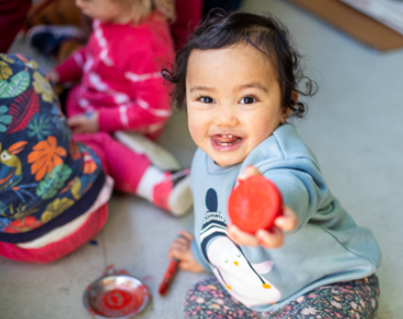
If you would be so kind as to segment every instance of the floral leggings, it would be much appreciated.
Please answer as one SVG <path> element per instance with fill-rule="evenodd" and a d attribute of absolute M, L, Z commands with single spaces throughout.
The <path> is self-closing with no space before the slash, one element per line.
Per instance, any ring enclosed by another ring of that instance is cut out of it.
<path fill-rule="evenodd" d="M 363 279 L 338 283 L 318 288 L 298 298 L 282 308 L 275 311 L 262 313 L 253 311 L 231 297 L 215 277 L 197 283 L 187 294 L 184 307 L 186 319 L 241 319 L 248 318 L 259 319 L 263 318 L 280 319 L 296 318 L 301 319 L 328 319 L 339 318 L 370 319 L 375 318 L 378 306 L 379 294 L 378 278 L 374 275 Z"/>

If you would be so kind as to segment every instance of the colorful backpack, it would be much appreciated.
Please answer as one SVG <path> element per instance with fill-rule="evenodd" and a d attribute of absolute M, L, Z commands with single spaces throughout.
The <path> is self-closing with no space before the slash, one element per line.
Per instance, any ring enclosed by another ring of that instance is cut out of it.
<path fill-rule="evenodd" d="M 104 185 L 106 177 L 98 157 L 93 151 L 84 145 L 72 141 L 71 134 L 65 118 L 59 108 L 58 100 L 50 83 L 35 62 L 20 54 L 10 55 L 2 55 L 0 57 L 0 242 L 13 244 L 29 242 L 40 237 L 54 229 L 70 222 L 89 210 L 97 198 Z"/>

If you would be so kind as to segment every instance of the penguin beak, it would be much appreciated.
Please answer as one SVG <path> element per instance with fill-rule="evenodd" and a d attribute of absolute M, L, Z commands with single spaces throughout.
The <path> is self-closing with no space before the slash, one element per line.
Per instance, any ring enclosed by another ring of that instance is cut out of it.
<path fill-rule="evenodd" d="M 238 261 L 234 261 L 234 263 L 236 266 L 240 266 L 239 265 Z"/>

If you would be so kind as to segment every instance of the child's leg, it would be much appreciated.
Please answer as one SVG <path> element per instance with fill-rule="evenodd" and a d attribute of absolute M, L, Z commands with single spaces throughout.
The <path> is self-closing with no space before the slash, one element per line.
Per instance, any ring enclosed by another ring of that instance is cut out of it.
<path fill-rule="evenodd" d="M 379 297 L 379 290 L 378 279 L 376 275 L 364 278 L 364 279 L 338 283 L 318 288 L 307 294 L 298 298 L 283 308 L 272 313 L 268 313 L 262 314 L 261 318 L 308 318 L 313 317 L 318 318 L 319 315 L 322 318 L 336 318 L 372 319 L 376 317 Z"/>
<path fill-rule="evenodd" d="M 186 319 L 207 319 L 212 318 L 216 319 L 221 318 L 229 318 L 238 319 L 249 318 L 258 319 L 260 318 L 257 312 L 253 311 L 237 301 L 233 299 L 229 293 L 225 289 L 218 281 L 216 277 L 213 277 L 198 283 L 189 290 L 185 298 L 184 310 Z"/>
<path fill-rule="evenodd" d="M 165 209 L 177 216 L 185 214 L 189 209 L 193 203 L 188 182 L 188 173 L 183 171 L 173 174 L 169 172 L 163 171 L 156 167 L 151 165 L 149 159 L 143 154 L 137 154 L 112 138 L 108 133 L 101 132 L 94 134 L 80 134 L 72 136 L 75 141 L 84 143 L 93 149 L 101 159 L 106 173 L 114 179 L 115 183 L 115 189 L 137 195 L 148 200 L 157 206 Z"/>
<path fill-rule="evenodd" d="M 176 170 L 180 169 L 181 165 L 173 155 L 165 149 L 145 136 L 139 133 L 132 132 L 116 131 L 113 136 L 121 143 L 133 151 L 140 154 L 145 154 L 151 162 L 154 165 L 164 170 Z"/>
<path fill-rule="evenodd" d="M 187 294 L 184 307 L 186 319 L 227 318 L 268 318 L 276 319 L 291 318 L 351 318 L 370 319 L 375 318 L 378 306 L 379 294 L 378 278 L 374 275 L 372 276 L 359 280 L 344 282 L 318 288 L 308 294 L 300 297 L 277 311 L 265 313 L 254 312 L 232 298 L 215 277 L 198 283 Z"/>

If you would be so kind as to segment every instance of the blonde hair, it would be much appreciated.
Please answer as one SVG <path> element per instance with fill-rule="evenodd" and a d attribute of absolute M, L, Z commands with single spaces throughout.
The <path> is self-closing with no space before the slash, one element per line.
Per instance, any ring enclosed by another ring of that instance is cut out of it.
<path fill-rule="evenodd" d="M 136 25 L 139 23 L 150 15 L 152 11 L 157 10 L 161 11 L 164 15 L 167 21 L 171 23 L 175 22 L 175 0 L 124 0 L 129 6 L 133 17 L 133 21 Z"/>

